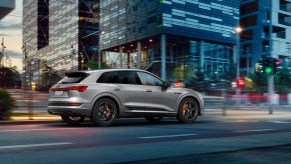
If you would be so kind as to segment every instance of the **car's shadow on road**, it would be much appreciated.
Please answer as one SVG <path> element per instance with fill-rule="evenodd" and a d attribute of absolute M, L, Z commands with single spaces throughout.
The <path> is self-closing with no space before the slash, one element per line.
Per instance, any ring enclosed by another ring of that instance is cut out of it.
<path fill-rule="evenodd" d="M 188 125 L 195 126 L 199 124 L 202 124 L 207 123 L 212 121 L 204 120 L 197 120 L 193 123 L 187 124 L 180 123 L 180 122 L 174 119 L 170 119 L 170 118 L 161 121 L 157 123 L 147 122 L 146 120 L 140 119 L 120 119 L 116 120 L 113 124 L 108 127 L 104 127 L 106 128 L 117 127 L 135 127 L 158 126 L 164 126 L 175 125 L 173 126 Z M 98 127 L 102 128 L 101 126 L 93 124 L 90 120 L 85 120 L 82 124 L 76 125 L 69 125 L 63 122 L 52 124 L 47 125 L 47 126 L 54 127 L 69 127 L 67 128 L 74 127 L 72 128 L 79 127 L 85 127 L 90 128 L 90 127 L 94 128 Z"/>

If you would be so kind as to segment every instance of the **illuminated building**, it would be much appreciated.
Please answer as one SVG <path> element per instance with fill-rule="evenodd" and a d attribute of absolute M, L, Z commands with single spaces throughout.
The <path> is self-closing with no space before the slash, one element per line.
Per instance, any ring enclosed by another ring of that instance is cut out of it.
<path fill-rule="evenodd" d="M 31 74 L 28 79 L 28 84 L 33 81 L 38 84 L 40 80 L 39 79 L 41 72 L 41 67 L 45 64 L 57 71 L 61 76 L 66 72 L 76 70 L 80 70 L 84 68 L 83 63 L 89 61 L 98 54 L 99 16 L 99 0 L 23 0 L 23 43 L 27 56 L 26 62 L 27 68 L 27 72 Z"/>
<path fill-rule="evenodd" d="M 136 1 L 130 0 L 119 1 L 105 0 L 100 2 L 100 10 L 101 16 L 100 23 L 100 27 L 102 31 L 100 46 L 103 52 L 107 52 L 104 58 L 111 67 L 116 68 L 143 68 L 150 63 L 160 61 L 161 64 L 155 68 L 158 75 L 165 79 L 184 79 L 190 77 L 199 70 L 205 72 L 206 79 L 212 74 L 221 74 L 227 70 L 234 61 L 235 57 L 236 34 L 234 29 L 238 26 L 239 18 L 239 0 L 163 0 L 159 1 L 147 0 L 140 0 Z"/>

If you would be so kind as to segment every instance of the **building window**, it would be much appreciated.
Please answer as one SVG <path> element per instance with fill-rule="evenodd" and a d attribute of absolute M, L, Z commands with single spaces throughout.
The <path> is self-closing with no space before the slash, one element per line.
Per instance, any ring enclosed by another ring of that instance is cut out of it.
<path fill-rule="evenodd" d="M 248 55 L 252 53 L 252 45 L 250 44 L 243 44 L 242 46 L 243 50 L 242 50 L 244 55 Z"/>
<path fill-rule="evenodd" d="M 248 17 L 242 18 L 241 19 L 240 24 L 242 27 L 246 27 L 255 26 L 257 23 L 257 15 L 253 15 Z"/>
<path fill-rule="evenodd" d="M 283 14 L 279 13 L 278 15 L 279 23 L 283 25 L 290 26 L 291 26 L 291 16 L 286 14 Z"/>
<path fill-rule="evenodd" d="M 38 9 L 37 26 L 37 31 L 38 37 L 37 44 L 37 48 L 40 49 L 44 47 L 49 45 L 49 0 L 38 0 Z"/>
<path fill-rule="evenodd" d="M 240 6 L 240 14 L 242 15 L 252 13 L 256 11 L 258 11 L 258 0 L 251 2 Z"/>
<path fill-rule="evenodd" d="M 253 40 L 253 30 L 246 30 L 248 31 L 243 31 L 241 35 L 241 39 L 242 41 L 249 40 Z"/>

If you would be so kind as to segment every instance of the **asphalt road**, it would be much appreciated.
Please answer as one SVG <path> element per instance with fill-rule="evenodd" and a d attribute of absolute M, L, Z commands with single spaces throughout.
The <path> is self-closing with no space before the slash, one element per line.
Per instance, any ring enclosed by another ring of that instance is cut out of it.
<path fill-rule="evenodd" d="M 226 160 L 235 163 L 246 163 L 244 158 L 238 158 L 237 154 L 249 153 L 247 162 L 256 163 L 261 161 L 274 162 L 268 158 L 272 156 L 264 154 L 265 147 L 271 147 L 269 153 L 276 153 L 277 157 L 282 154 L 279 158 L 283 157 L 286 162 L 291 162 L 291 155 L 285 154 L 291 151 L 280 151 L 281 145 L 286 145 L 291 144 L 291 120 L 290 115 L 280 116 L 273 115 L 269 117 L 250 117 L 221 119 L 212 117 L 200 117 L 195 124 L 180 124 L 175 119 L 169 118 L 158 124 L 152 124 L 147 122 L 143 119 L 128 119 L 118 120 L 112 127 L 98 127 L 93 125 L 88 122 L 80 126 L 71 127 L 61 123 L 32 125 L 12 125 L 0 126 L 0 163 L 43 163 L 47 164 L 60 163 L 122 163 L 126 162 L 139 163 L 193 163 L 199 161 L 203 163 L 222 163 Z"/>

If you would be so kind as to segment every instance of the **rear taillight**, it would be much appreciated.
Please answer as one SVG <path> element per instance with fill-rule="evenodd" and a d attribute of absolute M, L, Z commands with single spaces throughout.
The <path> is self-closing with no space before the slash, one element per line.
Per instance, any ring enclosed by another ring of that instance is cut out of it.
<path fill-rule="evenodd" d="M 48 90 L 55 91 L 63 91 L 76 90 L 80 92 L 84 92 L 88 87 L 89 86 L 69 86 L 71 87 L 57 88 L 51 88 Z"/>

